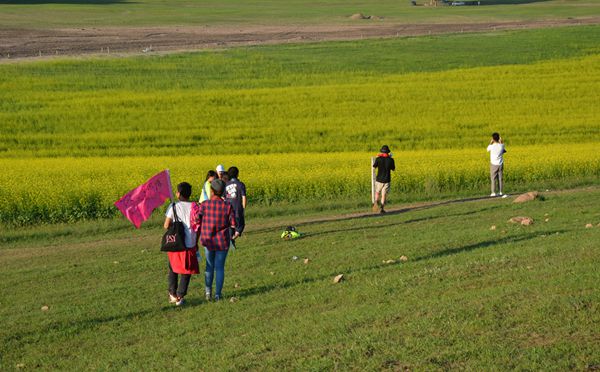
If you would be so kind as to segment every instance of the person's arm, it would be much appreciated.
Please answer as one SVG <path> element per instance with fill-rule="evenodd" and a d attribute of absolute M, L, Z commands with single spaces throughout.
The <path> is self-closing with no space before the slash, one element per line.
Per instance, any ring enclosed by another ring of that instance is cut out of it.
<path fill-rule="evenodd" d="M 245 184 L 242 183 L 241 186 L 241 197 L 242 205 L 243 209 L 246 209 L 247 204 L 246 189 Z"/>
<path fill-rule="evenodd" d="M 390 170 L 395 171 L 395 160 L 393 159 L 391 159 L 392 161 L 391 165 Z"/>
<path fill-rule="evenodd" d="M 172 222 L 173 218 L 173 212 L 172 207 L 173 209 L 173 204 L 171 204 L 167 210 L 166 214 L 165 215 L 166 217 L 164 223 L 164 229 L 168 229 L 170 226 Z"/>
<path fill-rule="evenodd" d="M 377 168 L 378 167 L 378 163 L 379 157 L 377 157 L 373 163 L 373 168 Z"/>

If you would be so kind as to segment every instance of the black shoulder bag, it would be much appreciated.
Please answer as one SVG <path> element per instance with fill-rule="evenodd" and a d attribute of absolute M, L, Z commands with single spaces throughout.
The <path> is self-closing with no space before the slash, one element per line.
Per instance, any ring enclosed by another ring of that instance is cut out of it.
<path fill-rule="evenodd" d="M 173 216 L 173 220 L 171 224 L 165 233 L 162 238 L 161 247 L 161 251 L 172 252 L 182 251 L 186 250 L 185 241 L 185 228 L 183 223 L 179 219 L 176 212 L 176 205 L 174 202 L 172 205 Z"/>

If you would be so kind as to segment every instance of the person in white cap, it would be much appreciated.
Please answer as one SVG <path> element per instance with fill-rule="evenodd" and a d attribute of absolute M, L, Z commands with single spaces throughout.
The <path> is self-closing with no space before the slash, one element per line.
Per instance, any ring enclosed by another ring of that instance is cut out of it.
<path fill-rule="evenodd" d="M 222 179 L 222 176 L 226 171 L 223 165 L 221 164 L 219 164 L 216 168 L 216 169 L 219 179 Z"/>

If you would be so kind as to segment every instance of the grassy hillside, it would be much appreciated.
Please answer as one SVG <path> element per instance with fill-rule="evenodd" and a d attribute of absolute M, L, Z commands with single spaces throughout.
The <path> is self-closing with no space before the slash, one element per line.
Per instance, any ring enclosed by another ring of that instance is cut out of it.
<path fill-rule="evenodd" d="M 4 369 L 23 368 L 64 369 L 258 369 L 347 370 L 380 369 L 557 370 L 594 368 L 600 364 L 599 268 L 600 193 L 599 189 L 545 195 L 545 200 L 516 205 L 507 198 L 419 207 L 391 215 L 297 224 L 306 237 L 287 243 L 278 238 L 282 227 L 299 218 L 248 220 L 249 231 L 226 263 L 225 302 L 207 304 L 201 297 L 201 275 L 193 278 L 187 306 L 178 309 L 168 305 L 166 294 L 166 257 L 158 251 L 161 221 L 156 219 L 137 232 L 123 220 L 0 231 L 1 302 L 0 363 Z M 532 227 L 507 224 L 509 218 L 520 215 L 535 218 Z M 346 280 L 339 284 L 331 283 L 334 275 L 345 273 Z M 398 260 L 403 254 L 409 258 L 405 264 Z"/>
<path fill-rule="evenodd" d="M 478 147 L 491 130 L 501 130 L 512 145 L 589 141 L 598 135 L 598 65 L 600 26 L 581 27 L 469 35 L 459 35 L 304 45 L 260 47 L 144 58 L 74 60 L 0 65 L 0 157 L 69 156 L 171 155 L 175 136 L 181 137 L 176 146 L 183 151 L 202 155 L 223 153 L 216 142 L 235 154 L 295 152 L 370 151 L 382 140 L 398 150 Z M 538 135 L 543 126 L 545 135 Z"/>
<path fill-rule="evenodd" d="M 293 202 L 320 199 L 366 203 L 369 198 L 368 161 L 384 142 L 391 146 L 399 162 L 392 189 L 397 198 L 412 199 L 449 194 L 486 194 L 488 190 L 485 146 L 492 131 L 500 131 L 508 145 L 506 178 L 509 192 L 531 188 L 543 189 L 598 183 L 600 160 L 598 153 L 600 72 L 598 41 L 600 26 L 557 29 L 303 45 L 287 45 L 141 58 L 71 60 L 0 65 L 0 167 L 0 221 L 22 224 L 108 217 L 117 214 L 112 202 L 165 167 L 172 169 L 175 183 L 185 180 L 198 187 L 207 170 L 220 163 L 239 166 L 249 187 L 251 203 Z"/>
<path fill-rule="evenodd" d="M 482 7 L 444 7 L 436 8 L 411 6 L 409 1 L 381 0 L 368 2 L 355 0 L 345 1 L 325 1 L 289 0 L 284 2 L 277 0 L 246 1 L 242 0 L 208 0 L 204 1 L 182 0 L 163 1 L 159 0 L 0 0 L 0 28 L 36 28 L 130 26 L 191 25 L 259 25 L 320 24 L 324 25 L 339 24 L 357 24 L 349 20 L 350 15 L 360 12 L 384 17 L 384 21 L 364 22 L 358 24 L 389 23 L 447 23 L 505 21 L 539 19 L 553 19 L 571 17 L 587 17 L 600 15 L 600 2 L 596 0 L 571 0 L 567 2 L 558 0 L 541 1 L 519 0 L 501 1 L 482 1 Z M 426 1 L 417 1 L 421 4 Z"/>

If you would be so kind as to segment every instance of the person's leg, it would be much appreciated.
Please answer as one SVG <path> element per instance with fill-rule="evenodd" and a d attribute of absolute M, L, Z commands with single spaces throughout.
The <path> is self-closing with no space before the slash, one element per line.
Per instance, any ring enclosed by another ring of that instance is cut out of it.
<path fill-rule="evenodd" d="M 491 195 L 495 195 L 495 190 L 496 170 L 496 166 L 491 164 L 490 166 L 490 170 L 491 188 Z"/>
<path fill-rule="evenodd" d="M 168 267 L 169 271 L 168 272 L 168 290 L 170 295 L 175 296 L 176 296 L 177 290 L 177 284 L 178 274 L 174 273 L 170 264 L 169 262 Z"/>
<path fill-rule="evenodd" d="M 177 293 L 177 297 L 182 298 L 187 294 L 188 287 L 191 279 L 191 275 L 189 274 L 181 274 L 181 276 L 179 286 Z"/>
<path fill-rule="evenodd" d="M 212 291 L 212 284 L 214 275 L 215 265 L 215 251 L 210 251 L 205 248 L 206 265 L 205 274 L 205 294 L 209 299 Z"/>
<path fill-rule="evenodd" d="M 215 300 L 220 299 L 222 294 L 222 289 L 224 282 L 224 267 L 228 251 L 226 250 L 224 251 L 216 251 L 216 256 L 214 262 L 216 274 L 215 295 Z"/>
<path fill-rule="evenodd" d="M 238 224 L 237 229 L 237 230 L 241 236 L 245 228 L 245 219 L 244 210 L 242 210 L 239 213 L 237 221 L 236 219 L 236 224 Z"/>
<path fill-rule="evenodd" d="M 390 184 L 388 183 L 387 183 L 382 187 L 381 194 L 381 212 L 384 212 L 384 207 L 386 202 L 386 198 L 390 188 Z"/>
<path fill-rule="evenodd" d="M 503 195 L 503 164 L 499 166 L 497 174 L 498 182 L 499 194 Z"/>
<path fill-rule="evenodd" d="M 373 205 L 373 211 L 376 212 L 378 211 L 378 202 L 380 198 L 380 196 L 382 192 L 382 184 L 378 182 L 375 182 L 375 202 Z"/>

